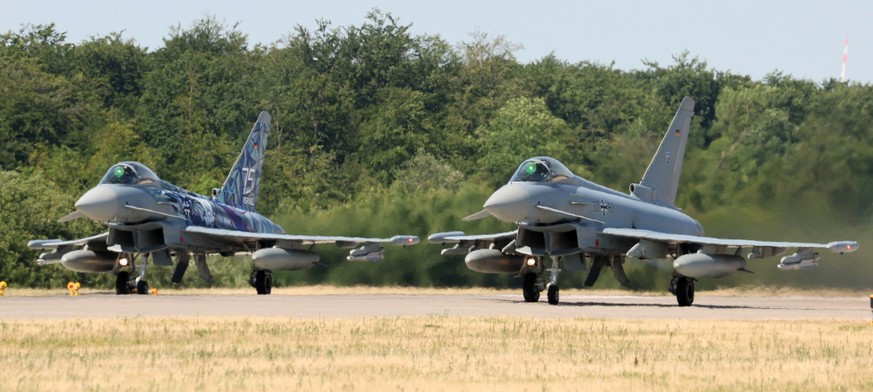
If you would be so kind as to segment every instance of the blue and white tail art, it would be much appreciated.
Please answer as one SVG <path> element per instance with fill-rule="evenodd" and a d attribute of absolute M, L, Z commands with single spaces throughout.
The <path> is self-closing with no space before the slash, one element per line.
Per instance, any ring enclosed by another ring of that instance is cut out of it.
<path fill-rule="evenodd" d="M 252 129 L 240 154 L 229 174 L 224 184 L 215 194 L 215 201 L 249 211 L 255 211 L 260 181 L 270 127 L 271 116 L 266 112 L 261 112 L 256 123 Z"/>

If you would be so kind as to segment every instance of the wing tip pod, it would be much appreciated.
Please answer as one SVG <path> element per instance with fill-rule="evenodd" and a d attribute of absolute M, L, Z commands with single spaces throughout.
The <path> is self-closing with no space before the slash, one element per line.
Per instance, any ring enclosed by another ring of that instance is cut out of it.
<path fill-rule="evenodd" d="M 391 238 L 390 243 L 394 245 L 403 246 L 407 246 L 419 244 L 420 240 L 418 236 L 410 235 L 396 235 Z"/>
<path fill-rule="evenodd" d="M 858 250 L 860 246 L 858 242 L 854 241 L 835 241 L 827 244 L 827 249 L 832 252 L 841 254 L 846 253 L 850 253 Z"/>

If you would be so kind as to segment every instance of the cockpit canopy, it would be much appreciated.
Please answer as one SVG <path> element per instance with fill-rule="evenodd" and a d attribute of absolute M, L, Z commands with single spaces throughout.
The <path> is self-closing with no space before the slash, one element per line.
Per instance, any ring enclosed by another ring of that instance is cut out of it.
<path fill-rule="evenodd" d="M 126 185 L 143 184 L 147 184 L 152 183 L 157 184 L 161 181 L 155 173 L 143 164 L 136 162 L 129 161 L 119 163 L 112 166 L 102 179 L 99 184 L 122 184 Z"/>
<path fill-rule="evenodd" d="M 536 157 L 524 161 L 519 167 L 509 182 L 561 182 L 575 176 L 569 169 L 556 159 L 549 157 Z"/>

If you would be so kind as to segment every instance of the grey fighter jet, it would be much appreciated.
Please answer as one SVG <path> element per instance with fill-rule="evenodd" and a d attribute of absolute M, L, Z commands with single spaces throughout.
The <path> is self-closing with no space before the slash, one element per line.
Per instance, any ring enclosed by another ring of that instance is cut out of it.
<path fill-rule="evenodd" d="M 430 235 L 429 242 L 455 245 L 442 251 L 443 256 L 466 254 L 465 263 L 471 270 L 484 273 L 516 273 L 523 278 L 523 297 L 526 302 L 538 302 L 541 291 L 546 290 L 549 304 L 559 303 L 558 275 L 560 270 L 581 271 L 588 270 L 585 286 L 593 285 L 604 265 L 611 267 L 620 283 L 627 288 L 630 284 L 622 268 L 626 255 L 638 259 L 659 259 L 672 258 L 674 273 L 669 289 L 676 296 L 679 306 L 690 306 L 694 299 L 694 281 L 701 278 L 717 278 L 745 269 L 746 260 L 776 256 L 793 247 L 796 252 L 781 258 L 778 268 L 788 270 L 815 267 L 819 259 L 818 248 L 842 254 L 858 250 L 859 244 L 852 241 L 821 243 L 779 242 L 705 237 L 702 225 L 674 206 L 694 107 L 694 100 L 687 96 L 682 102 L 656 153 L 639 183 L 631 184 L 627 194 L 613 190 L 575 175 L 557 159 L 536 156 L 523 162 L 508 183 L 492 194 L 484 204 L 484 210 L 464 218 L 468 221 L 492 216 L 502 221 L 516 223 L 517 230 L 496 234 L 468 235 L 463 232 L 447 232 Z M 743 249 L 749 251 L 744 259 Z"/>
<path fill-rule="evenodd" d="M 76 211 L 62 218 L 62 222 L 84 217 L 106 224 L 109 231 L 91 237 L 74 240 L 34 240 L 27 243 L 31 249 L 52 250 L 40 255 L 37 263 L 41 265 L 59 263 L 70 270 L 89 273 L 110 272 L 116 274 L 116 294 L 130 294 L 134 288 L 138 294 L 146 294 L 149 290 L 145 280 L 146 260 L 150 254 L 153 265 L 164 266 L 175 266 L 172 282 L 180 283 L 192 255 L 201 277 L 209 283 L 213 280 L 206 261 L 206 254 L 230 256 L 240 253 L 252 254 L 253 269 L 250 281 L 259 294 L 271 294 L 273 270 L 297 270 L 309 268 L 319 261 L 319 255 L 313 251 L 314 245 L 330 243 L 351 250 L 347 259 L 355 261 L 382 261 L 384 243 L 402 246 L 418 244 L 417 236 L 399 235 L 389 238 L 371 238 L 332 236 L 289 235 L 279 226 L 255 211 L 271 118 L 267 112 L 261 112 L 240 154 L 222 188 L 214 190 L 211 198 L 182 189 L 161 179 L 151 170 L 139 162 L 121 162 L 111 167 L 96 187 L 89 190 L 75 203 Z M 141 257 L 138 274 L 134 276 L 137 256 Z"/>

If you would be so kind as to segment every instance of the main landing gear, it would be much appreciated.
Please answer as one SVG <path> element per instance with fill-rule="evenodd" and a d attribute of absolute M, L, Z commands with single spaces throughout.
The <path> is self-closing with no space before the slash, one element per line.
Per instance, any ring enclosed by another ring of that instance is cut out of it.
<path fill-rule="evenodd" d="M 267 270 L 256 270 L 252 272 L 250 280 L 250 284 L 255 287 L 258 295 L 267 295 L 271 294 L 272 284 L 272 275 L 271 271 Z"/>
<path fill-rule="evenodd" d="M 694 279 L 679 275 L 675 275 L 672 280 L 669 288 L 670 292 L 676 296 L 678 305 L 681 307 L 692 306 L 694 299 Z"/>

